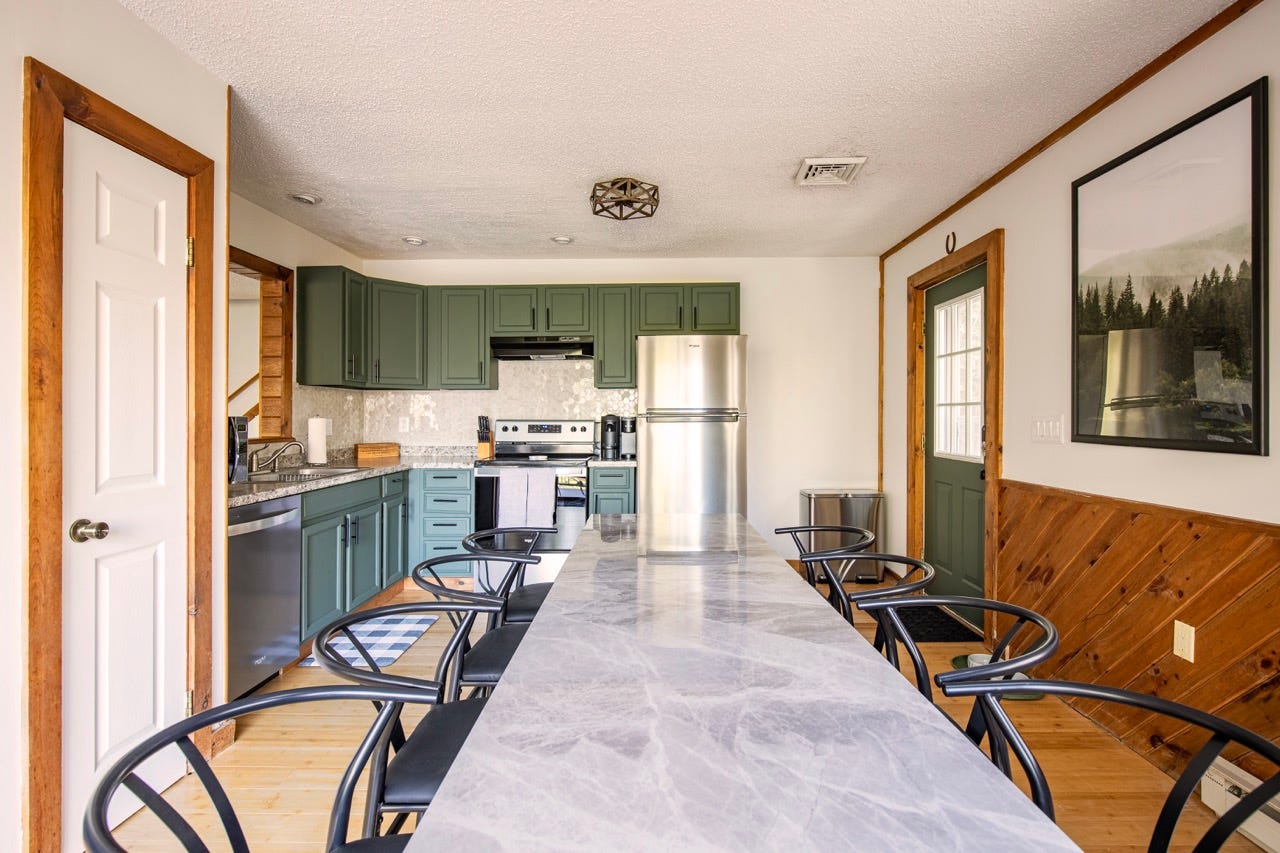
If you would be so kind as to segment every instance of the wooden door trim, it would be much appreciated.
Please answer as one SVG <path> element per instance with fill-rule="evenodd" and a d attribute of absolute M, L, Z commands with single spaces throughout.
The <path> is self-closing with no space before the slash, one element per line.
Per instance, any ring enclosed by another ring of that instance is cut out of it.
<path fill-rule="evenodd" d="M 278 264 L 233 246 L 228 247 L 228 270 L 261 281 L 271 280 L 278 281 L 282 284 L 281 356 L 282 382 L 279 396 L 282 413 L 280 432 L 279 436 L 250 439 L 250 443 L 271 443 L 291 440 L 293 436 L 292 407 L 293 349 L 294 331 L 294 270 Z M 230 322 L 227 331 L 229 348 Z"/>
<path fill-rule="evenodd" d="M 62 715 L 62 389 L 63 184 L 64 118 L 187 178 L 187 233 L 194 238 L 194 264 L 187 275 L 187 447 L 188 683 L 196 712 L 211 703 L 212 437 L 212 369 L 214 161 L 29 56 L 24 61 L 22 198 L 24 295 L 23 402 L 27 435 L 25 484 L 28 532 L 23 584 L 27 663 L 21 724 L 26 761 L 23 801 L 24 840 L 28 851 L 61 847 Z M 198 745 L 208 751 L 207 733 Z"/>
<path fill-rule="evenodd" d="M 985 263 L 986 271 L 985 292 L 984 415 L 987 432 L 985 467 L 984 595 L 991 598 L 996 587 L 999 525 L 998 484 L 1002 473 L 1003 305 L 1003 279 L 1004 229 L 996 229 L 908 277 L 907 382 L 908 386 L 907 523 L 907 554 L 921 558 L 923 553 L 924 525 L 925 460 L 924 455 L 926 354 L 924 328 L 926 292 L 929 288 Z M 994 640 L 992 614 L 987 612 L 984 631 L 989 640 Z"/>

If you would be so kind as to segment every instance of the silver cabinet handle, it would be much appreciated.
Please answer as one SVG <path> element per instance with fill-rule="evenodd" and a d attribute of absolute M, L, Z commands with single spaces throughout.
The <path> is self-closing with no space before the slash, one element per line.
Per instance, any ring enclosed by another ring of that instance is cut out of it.
<path fill-rule="evenodd" d="M 92 540 L 101 540 L 106 538 L 111 530 L 106 522 L 91 522 L 90 520 L 81 518 L 74 521 L 70 526 L 69 535 L 73 542 L 82 543 Z"/>

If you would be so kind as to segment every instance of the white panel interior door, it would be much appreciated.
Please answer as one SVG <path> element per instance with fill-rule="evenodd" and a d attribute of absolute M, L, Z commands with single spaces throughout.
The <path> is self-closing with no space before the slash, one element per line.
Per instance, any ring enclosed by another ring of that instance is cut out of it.
<path fill-rule="evenodd" d="M 63 335 L 63 526 L 69 530 L 76 518 L 109 524 L 108 536 L 79 543 L 67 538 L 63 550 L 63 848 L 79 850 L 83 810 L 98 773 L 132 744 L 183 717 L 185 709 L 187 639 L 186 492 L 186 179 L 71 122 L 65 124 Z M 176 748 L 151 764 L 144 778 L 160 791 L 186 772 Z M 112 814 L 116 823 L 135 809 L 127 801 Z"/>

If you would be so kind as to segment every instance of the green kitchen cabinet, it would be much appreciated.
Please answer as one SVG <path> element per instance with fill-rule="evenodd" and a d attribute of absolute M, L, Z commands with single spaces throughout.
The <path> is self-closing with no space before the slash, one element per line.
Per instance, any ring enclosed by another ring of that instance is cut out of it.
<path fill-rule="evenodd" d="M 367 305 L 369 285 L 368 278 L 342 267 L 299 267 L 298 272 L 296 335 L 297 339 L 297 379 L 300 384 L 348 387 L 364 387 L 369 378 Z"/>
<path fill-rule="evenodd" d="M 735 283 L 671 285 L 637 285 L 637 331 L 642 334 L 737 334 L 739 330 L 739 285 Z"/>
<path fill-rule="evenodd" d="M 487 296 L 491 288 L 479 287 L 439 287 L 431 298 L 440 305 L 430 326 L 436 338 L 432 348 L 438 374 L 428 386 L 448 389 L 488 389 L 496 375 L 489 349 L 488 337 Z"/>
<path fill-rule="evenodd" d="M 588 490 L 588 515 L 603 514 L 629 514 L 635 512 L 635 484 L 636 468 L 628 466 L 589 467 Z"/>
<path fill-rule="evenodd" d="M 410 562 L 414 565 L 433 557 L 464 553 L 460 539 L 474 531 L 474 470 L 469 468 L 414 469 L 409 480 L 409 522 Z M 470 574 L 470 566 L 464 562 L 440 569 L 441 576 L 460 576 Z"/>
<path fill-rule="evenodd" d="M 426 387 L 426 291 L 425 287 L 371 279 L 368 286 L 370 371 L 367 387 L 390 389 L 420 389 Z"/>
<path fill-rule="evenodd" d="M 348 612 L 368 600 L 382 590 L 382 506 L 378 503 L 354 510 L 347 515 L 349 525 L 348 540 L 347 585 L 345 605 Z"/>
<path fill-rule="evenodd" d="M 490 289 L 490 333 L 495 336 L 510 335 L 536 335 L 589 334 L 592 330 L 592 288 L 585 286 L 497 286 Z"/>
<path fill-rule="evenodd" d="M 620 286 L 598 286 L 595 291 L 596 317 L 594 327 L 594 385 L 599 388 L 636 388 L 635 364 L 636 360 L 635 307 L 635 287 L 624 285 Z"/>
<path fill-rule="evenodd" d="M 382 519 L 383 529 L 382 587 L 387 588 L 405 578 L 409 570 L 408 529 L 408 489 L 409 471 L 383 476 L 382 481 Z"/>
<path fill-rule="evenodd" d="M 347 522 L 345 515 L 328 518 L 302 526 L 301 589 L 301 641 L 312 636 L 320 629 L 345 613 L 345 582 L 347 551 Z"/>

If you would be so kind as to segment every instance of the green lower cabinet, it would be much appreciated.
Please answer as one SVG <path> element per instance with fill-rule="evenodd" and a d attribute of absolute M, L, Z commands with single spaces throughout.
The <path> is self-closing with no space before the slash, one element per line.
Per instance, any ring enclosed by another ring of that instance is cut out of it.
<path fill-rule="evenodd" d="M 408 571 L 408 532 L 407 513 L 408 501 L 404 495 L 390 500 L 385 500 L 382 505 L 383 537 L 382 579 L 381 586 L 385 588 L 404 579 Z"/>
<path fill-rule="evenodd" d="M 589 515 L 602 514 L 630 514 L 635 512 L 635 468 L 623 466 L 589 468 L 588 508 Z"/>
<path fill-rule="evenodd" d="M 328 624 L 345 613 L 345 588 L 347 553 L 346 540 L 346 516 L 337 516 L 304 525 L 302 529 L 301 588 L 302 604 L 300 641 L 307 639 Z"/>
<path fill-rule="evenodd" d="M 474 471 L 469 468 L 445 468 L 441 469 L 419 469 L 412 471 L 409 483 L 410 504 L 408 510 L 409 517 L 410 565 L 414 566 L 434 557 L 465 553 L 460 540 L 474 530 Z M 465 576 L 470 574 L 470 566 L 464 562 L 453 566 L 446 566 L 437 571 L 443 576 Z"/>
<path fill-rule="evenodd" d="M 381 504 L 374 504 L 349 513 L 350 527 L 347 570 L 347 593 L 346 606 L 349 611 L 368 600 L 382 590 L 382 515 Z"/>

